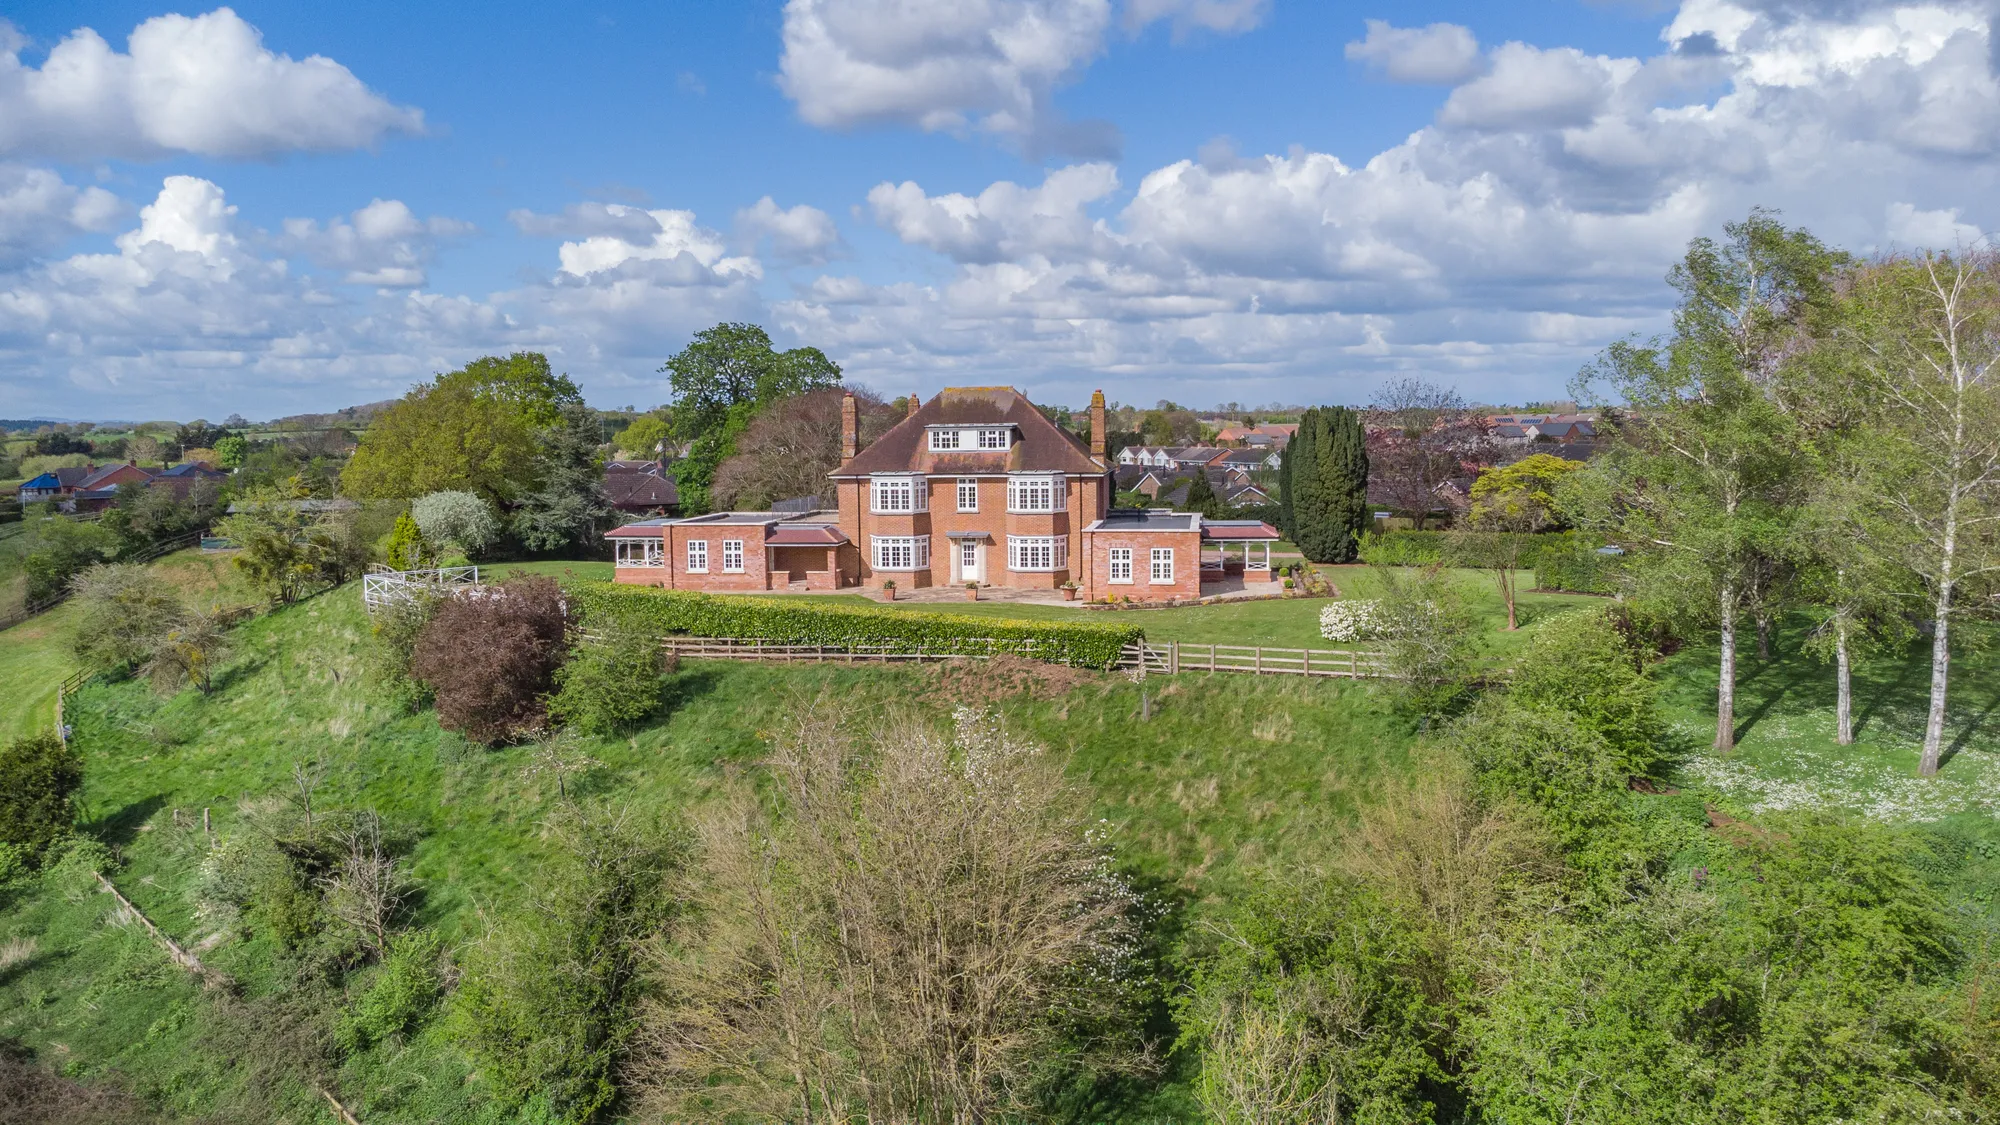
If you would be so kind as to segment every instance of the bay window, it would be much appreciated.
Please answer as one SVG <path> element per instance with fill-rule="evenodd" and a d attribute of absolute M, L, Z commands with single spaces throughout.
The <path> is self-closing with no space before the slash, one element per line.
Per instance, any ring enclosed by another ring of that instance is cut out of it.
<path fill-rule="evenodd" d="M 1060 537 L 1008 536 L 1009 566 L 1010 571 L 1052 571 L 1058 569 L 1066 560 L 1066 549 L 1059 549 Z"/>
<path fill-rule="evenodd" d="M 911 571 L 927 569 L 929 565 L 929 536 L 900 537 L 871 536 L 873 569 L 884 571 Z"/>
<path fill-rule="evenodd" d="M 1046 513 L 1059 511 L 1064 497 L 1063 478 L 1059 476 L 1012 476 L 1008 483 L 1008 510 L 1012 513 Z"/>
<path fill-rule="evenodd" d="M 872 478 L 872 512 L 886 514 L 919 512 L 927 510 L 927 487 L 922 476 L 885 476 Z"/>

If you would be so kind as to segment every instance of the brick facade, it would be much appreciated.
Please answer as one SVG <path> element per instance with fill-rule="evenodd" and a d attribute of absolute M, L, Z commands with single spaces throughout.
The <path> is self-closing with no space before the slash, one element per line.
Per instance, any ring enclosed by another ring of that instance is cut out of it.
<path fill-rule="evenodd" d="M 1193 600 L 1200 596 L 1200 556 L 1202 539 L 1199 530 L 1164 532 L 1093 531 L 1086 534 L 1088 565 L 1081 581 L 1083 600 L 1096 601 L 1109 597 L 1121 600 L 1153 601 L 1164 600 Z M 1155 549 L 1172 550 L 1172 579 L 1163 583 L 1152 580 L 1151 553 Z M 1111 578 L 1111 556 L 1114 549 L 1131 550 L 1132 577 L 1129 582 L 1114 582 Z"/>

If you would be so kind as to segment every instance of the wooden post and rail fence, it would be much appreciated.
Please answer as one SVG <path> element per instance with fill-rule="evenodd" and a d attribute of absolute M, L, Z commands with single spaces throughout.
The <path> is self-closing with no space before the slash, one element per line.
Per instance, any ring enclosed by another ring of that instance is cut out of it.
<path fill-rule="evenodd" d="M 1200 644 L 1170 641 L 1159 644 L 1140 642 L 1124 646 L 1114 668 L 1144 674 L 1172 674 L 1184 671 L 1197 671 L 1358 679 L 1387 677 L 1392 674 L 1382 653 L 1367 651 Z M 801 663 L 913 663 L 987 659 L 1003 653 L 1035 658 L 1034 642 L 988 640 L 986 652 L 965 651 L 963 641 L 946 650 L 902 645 L 793 645 L 754 639 L 670 636 L 661 639 L 662 648 L 670 655 L 689 658 Z"/>

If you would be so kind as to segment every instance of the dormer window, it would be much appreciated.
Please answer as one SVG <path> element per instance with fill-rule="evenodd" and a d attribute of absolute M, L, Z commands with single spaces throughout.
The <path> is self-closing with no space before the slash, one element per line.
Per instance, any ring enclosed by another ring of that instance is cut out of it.
<path fill-rule="evenodd" d="M 1007 450 L 1010 446 L 1011 430 L 1004 428 L 988 428 L 978 430 L 978 447 L 982 450 Z"/>
<path fill-rule="evenodd" d="M 929 448 L 933 451 L 947 451 L 961 449 L 961 431 L 954 429 L 931 429 L 929 433 Z"/>

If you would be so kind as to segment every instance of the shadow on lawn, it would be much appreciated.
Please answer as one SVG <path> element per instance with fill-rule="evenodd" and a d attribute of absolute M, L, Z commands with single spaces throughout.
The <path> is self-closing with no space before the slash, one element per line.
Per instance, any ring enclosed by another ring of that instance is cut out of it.
<path fill-rule="evenodd" d="M 128 846 L 135 840 L 141 827 L 167 803 L 167 794 L 156 794 L 130 803 L 118 810 L 95 820 L 85 826 L 87 832 L 114 847 Z"/>

